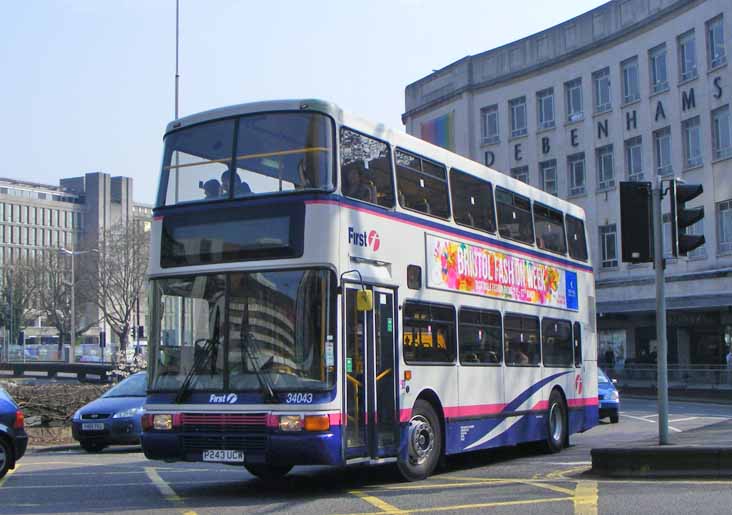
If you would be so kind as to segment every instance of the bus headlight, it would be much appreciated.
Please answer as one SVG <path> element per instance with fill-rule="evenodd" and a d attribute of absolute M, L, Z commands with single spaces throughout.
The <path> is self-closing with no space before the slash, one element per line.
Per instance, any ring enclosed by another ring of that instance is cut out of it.
<path fill-rule="evenodd" d="M 160 430 L 167 431 L 173 429 L 173 419 L 172 415 L 168 414 L 157 414 L 153 416 L 153 428 L 156 430 Z"/>
<path fill-rule="evenodd" d="M 279 417 L 279 430 L 288 432 L 301 431 L 303 428 L 302 418 L 298 415 L 284 415 Z"/>

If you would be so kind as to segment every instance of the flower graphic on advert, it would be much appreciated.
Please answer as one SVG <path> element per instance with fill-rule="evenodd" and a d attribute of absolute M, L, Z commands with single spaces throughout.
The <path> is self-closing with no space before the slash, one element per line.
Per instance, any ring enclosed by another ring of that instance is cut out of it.
<path fill-rule="evenodd" d="M 449 288 L 456 288 L 458 283 L 458 279 L 457 268 L 453 266 L 448 269 L 447 278 L 447 284 Z"/>

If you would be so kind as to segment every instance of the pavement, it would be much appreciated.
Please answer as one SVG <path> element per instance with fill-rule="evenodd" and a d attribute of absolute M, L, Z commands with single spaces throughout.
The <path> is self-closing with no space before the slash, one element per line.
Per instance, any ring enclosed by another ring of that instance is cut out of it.
<path fill-rule="evenodd" d="M 606 477 L 663 478 L 695 477 L 702 478 L 732 478 L 732 420 L 725 421 L 669 436 L 669 445 L 659 445 L 657 438 L 631 446 L 620 445 L 613 447 L 591 449 L 592 467 L 589 474 Z"/>

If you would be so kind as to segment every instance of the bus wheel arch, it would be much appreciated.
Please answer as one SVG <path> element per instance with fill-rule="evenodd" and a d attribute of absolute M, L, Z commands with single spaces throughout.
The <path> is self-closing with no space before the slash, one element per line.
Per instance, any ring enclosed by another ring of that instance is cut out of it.
<path fill-rule="evenodd" d="M 443 408 L 435 392 L 431 390 L 425 390 L 419 394 L 414 404 L 408 424 L 407 437 L 407 459 L 400 458 L 397 465 L 402 476 L 409 481 L 416 481 L 424 479 L 433 473 L 443 458 L 445 446 L 445 425 Z"/>
<path fill-rule="evenodd" d="M 547 412 L 546 433 L 546 446 L 548 451 L 552 453 L 558 452 L 569 445 L 569 424 L 568 405 L 566 396 L 563 390 L 560 386 L 555 386 L 551 391 L 549 398 Z"/>

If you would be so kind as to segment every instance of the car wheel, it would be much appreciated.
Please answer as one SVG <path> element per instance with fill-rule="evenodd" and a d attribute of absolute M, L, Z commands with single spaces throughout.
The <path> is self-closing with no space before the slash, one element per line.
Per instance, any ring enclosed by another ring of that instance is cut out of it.
<path fill-rule="evenodd" d="M 258 464 L 246 464 L 245 467 L 251 474 L 263 480 L 268 481 L 279 479 L 285 476 L 294 467 L 291 465 L 282 465 L 278 466 Z"/>
<path fill-rule="evenodd" d="M 617 411 L 609 416 L 609 419 L 611 423 L 618 423 L 619 421 L 619 415 Z"/>
<path fill-rule="evenodd" d="M 79 443 L 85 451 L 89 453 L 98 453 L 102 451 L 105 447 L 107 446 L 100 442 L 90 441 L 83 441 Z"/>
<path fill-rule="evenodd" d="M 551 394 L 549 400 L 549 407 L 547 415 L 547 431 L 546 446 L 550 453 L 555 453 L 561 451 L 564 446 L 567 436 L 567 424 L 566 409 L 561 394 L 555 389 Z"/>
<path fill-rule="evenodd" d="M 12 455 L 10 445 L 4 438 L 0 438 L 0 478 L 5 476 L 9 469 Z"/>
<path fill-rule="evenodd" d="M 434 472 L 442 455 L 442 441 L 441 426 L 437 415 L 431 404 L 423 400 L 417 400 L 413 410 L 408 429 L 408 455 L 406 460 L 400 459 L 397 464 L 401 474 L 407 481 L 416 481 L 424 479 Z"/>

